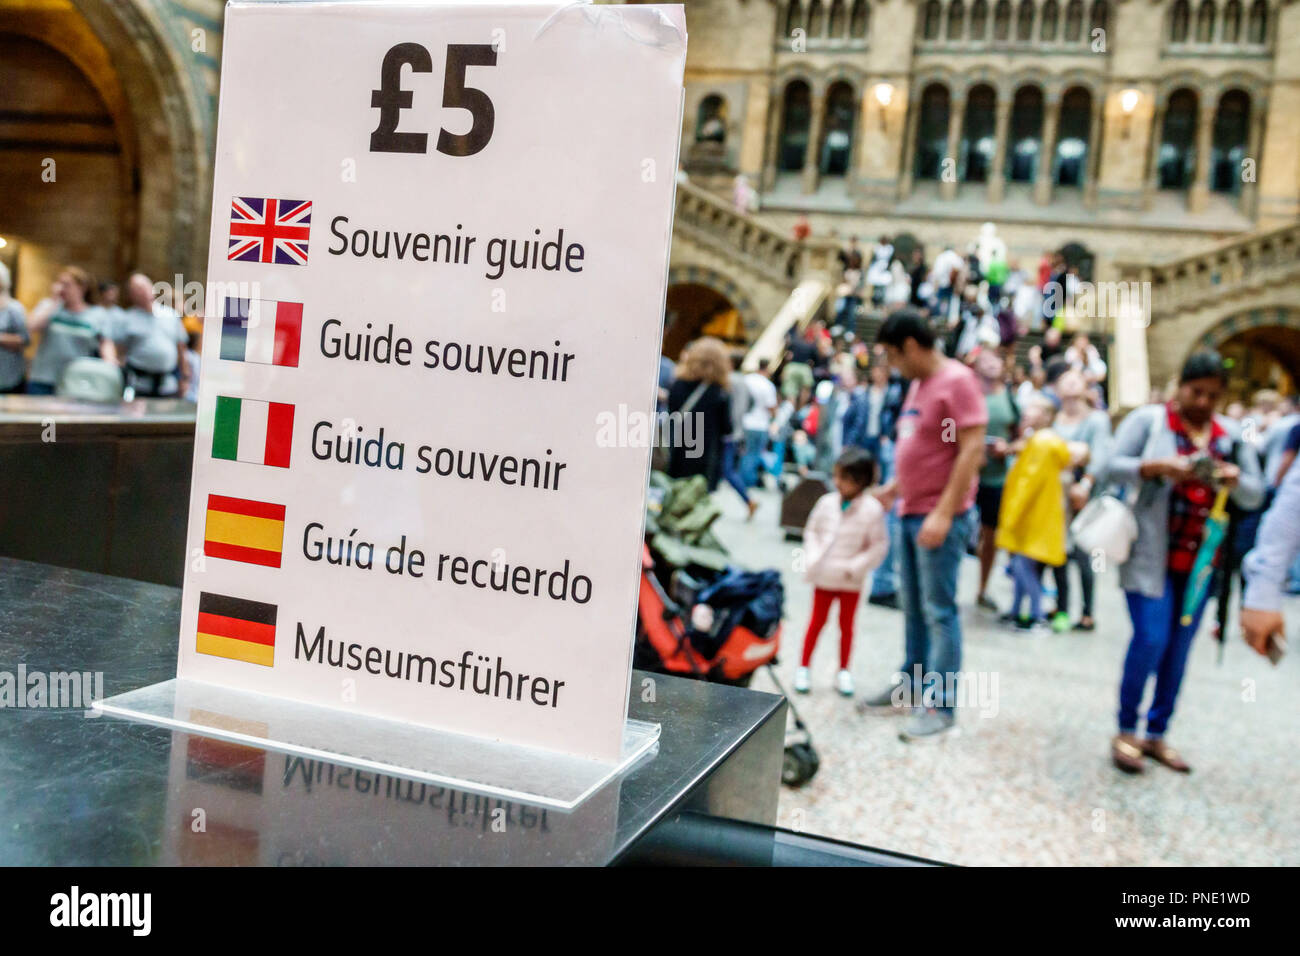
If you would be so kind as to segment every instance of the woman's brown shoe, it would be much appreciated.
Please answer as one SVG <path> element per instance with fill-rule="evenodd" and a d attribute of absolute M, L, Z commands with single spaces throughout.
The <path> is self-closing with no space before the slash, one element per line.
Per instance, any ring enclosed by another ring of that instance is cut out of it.
<path fill-rule="evenodd" d="M 1176 750 L 1167 744 L 1161 739 L 1149 739 L 1142 742 L 1142 750 L 1146 754 L 1167 767 L 1180 773 L 1191 773 L 1191 766 L 1183 760 Z"/>
<path fill-rule="evenodd" d="M 1141 773 L 1144 769 L 1144 750 L 1135 737 L 1124 733 L 1113 738 L 1111 746 L 1113 761 L 1117 768 L 1127 773 Z"/>

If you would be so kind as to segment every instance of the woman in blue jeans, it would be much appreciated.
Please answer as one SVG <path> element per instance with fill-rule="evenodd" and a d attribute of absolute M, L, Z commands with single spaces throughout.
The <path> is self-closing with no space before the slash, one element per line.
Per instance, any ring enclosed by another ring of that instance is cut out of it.
<path fill-rule="evenodd" d="M 1238 441 L 1232 420 L 1213 414 L 1226 386 L 1226 369 L 1216 352 L 1197 352 L 1184 365 L 1175 398 L 1168 403 L 1149 405 L 1130 413 L 1116 432 L 1112 453 L 1105 466 L 1105 480 L 1128 486 L 1139 533 L 1120 574 L 1134 630 L 1124 663 L 1119 695 L 1118 734 L 1112 741 L 1112 759 L 1119 769 L 1132 773 L 1143 771 L 1147 757 L 1180 772 L 1190 772 L 1190 766 L 1164 739 L 1206 599 L 1202 596 L 1187 624 L 1182 623 L 1184 597 L 1218 487 L 1231 488 L 1233 500 L 1243 508 L 1254 508 L 1262 501 L 1263 487 L 1257 456 L 1247 443 Z M 1139 710 L 1147 684 L 1154 674 L 1155 687 L 1142 738 L 1138 736 Z"/>

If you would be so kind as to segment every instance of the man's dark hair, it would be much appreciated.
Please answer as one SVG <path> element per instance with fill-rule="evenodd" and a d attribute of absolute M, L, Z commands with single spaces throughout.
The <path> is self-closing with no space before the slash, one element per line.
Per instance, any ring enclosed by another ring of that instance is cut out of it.
<path fill-rule="evenodd" d="M 1226 386 L 1228 379 L 1227 371 L 1222 358 L 1217 352 L 1210 350 L 1202 350 L 1194 353 L 1187 360 L 1182 369 L 1179 380 L 1180 385 L 1194 380 L 1208 378 L 1216 378 Z"/>
<path fill-rule="evenodd" d="M 847 477 L 862 487 L 869 487 L 875 483 L 877 471 L 877 464 L 875 459 L 869 452 L 862 448 L 854 446 L 846 447 L 835 462 L 834 467 Z"/>
<path fill-rule="evenodd" d="M 879 329 L 876 339 L 877 343 L 896 348 L 902 349 L 906 339 L 913 338 L 921 348 L 932 349 L 935 344 L 935 336 L 926 319 L 915 309 L 906 308 L 895 311 L 889 315 Z"/>
<path fill-rule="evenodd" d="M 1055 357 L 1048 362 L 1045 367 L 1045 385 L 1053 385 L 1071 366 L 1069 361 L 1061 357 Z"/>
<path fill-rule="evenodd" d="M 761 358 L 758 363 L 758 369 L 761 371 L 766 371 L 768 368 L 770 363 L 769 359 L 765 358 Z"/>

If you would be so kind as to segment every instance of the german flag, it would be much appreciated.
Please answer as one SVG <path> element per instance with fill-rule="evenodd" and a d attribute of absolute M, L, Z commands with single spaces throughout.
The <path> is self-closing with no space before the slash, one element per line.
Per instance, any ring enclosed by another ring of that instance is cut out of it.
<path fill-rule="evenodd" d="M 207 592 L 200 592 L 196 648 L 199 653 L 268 666 L 273 666 L 278 606 Z"/>
<path fill-rule="evenodd" d="M 262 794 L 266 752 L 260 749 L 217 739 L 195 735 L 188 738 L 186 749 L 186 778 L 194 780 L 206 780 L 234 790 Z"/>
<path fill-rule="evenodd" d="M 208 556 L 277 568 L 281 567 L 281 560 L 286 506 L 252 500 L 209 494 L 205 528 L 204 551 Z"/>

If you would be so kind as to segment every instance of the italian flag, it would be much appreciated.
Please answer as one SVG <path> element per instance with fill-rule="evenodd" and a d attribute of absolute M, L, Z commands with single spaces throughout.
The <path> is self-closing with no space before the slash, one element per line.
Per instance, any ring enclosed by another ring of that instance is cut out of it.
<path fill-rule="evenodd" d="M 289 468 L 295 405 L 222 396 L 217 396 L 212 452 L 212 458 Z"/>

